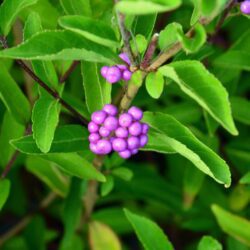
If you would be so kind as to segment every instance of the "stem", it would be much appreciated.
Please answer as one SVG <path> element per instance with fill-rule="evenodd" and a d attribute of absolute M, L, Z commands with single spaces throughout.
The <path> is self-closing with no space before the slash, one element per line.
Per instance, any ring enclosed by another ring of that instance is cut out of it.
<path fill-rule="evenodd" d="M 60 83 L 64 83 L 72 72 L 74 71 L 77 66 L 80 62 L 78 61 L 74 61 L 69 68 L 65 73 L 66 74 L 62 75 L 59 81 Z"/>
<path fill-rule="evenodd" d="M 4 170 L 1 176 L 2 179 L 5 178 L 11 169 L 13 165 L 19 154 L 19 151 L 16 150 L 9 161 L 4 169 Z"/>
<path fill-rule="evenodd" d="M 44 89 L 53 97 L 58 100 L 64 107 L 78 118 L 83 124 L 87 125 L 88 123 L 88 121 L 76 110 L 70 105 L 62 99 L 58 93 L 54 90 L 52 89 L 35 74 L 22 60 L 17 59 L 16 61 L 23 70 L 34 80 Z M 5 37 L 1 36 L 0 37 L 0 41 L 2 44 L 4 49 L 7 49 L 8 47 L 7 41 Z"/>
<path fill-rule="evenodd" d="M 51 193 L 43 199 L 39 205 L 39 207 L 37 211 L 29 214 L 27 215 L 18 223 L 12 228 L 0 237 L 0 247 L 8 240 L 22 231 L 29 223 L 36 213 L 41 211 L 45 209 L 47 207 L 54 201 L 57 196 L 55 193 Z"/>

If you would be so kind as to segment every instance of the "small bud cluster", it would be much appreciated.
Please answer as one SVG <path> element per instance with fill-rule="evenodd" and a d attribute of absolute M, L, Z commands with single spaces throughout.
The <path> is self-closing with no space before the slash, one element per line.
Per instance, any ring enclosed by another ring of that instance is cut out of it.
<path fill-rule="evenodd" d="M 246 0 L 242 2 L 240 6 L 241 11 L 243 14 L 250 15 L 250 0 Z"/>
<path fill-rule="evenodd" d="M 139 148 L 143 147 L 147 144 L 148 140 L 148 136 L 147 135 L 149 127 L 146 123 L 139 122 L 143 116 L 142 110 L 134 106 L 129 109 L 128 112 L 118 115 L 118 110 L 114 105 L 110 104 L 106 104 L 102 110 L 97 111 L 92 114 L 90 123 L 88 125 L 88 129 L 90 133 L 89 138 L 90 146 L 90 150 L 94 153 L 100 155 L 104 155 L 108 154 L 112 152 L 112 150 L 118 153 L 121 157 L 126 159 L 138 152 Z"/>
<path fill-rule="evenodd" d="M 109 83 L 113 84 L 121 80 L 122 79 L 126 81 L 129 81 L 131 78 L 132 74 L 128 67 L 129 64 L 130 66 L 130 61 L 126 53 L 121 53 L 119 56 L 127 65 L 122 64 L 109 67 L 110 66 L 103 66 L 101 69 L 101 74 Z"/>

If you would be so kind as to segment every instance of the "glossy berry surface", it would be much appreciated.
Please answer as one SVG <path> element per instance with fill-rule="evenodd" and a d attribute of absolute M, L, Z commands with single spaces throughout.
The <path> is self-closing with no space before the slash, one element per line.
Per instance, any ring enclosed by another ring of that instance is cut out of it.
<path fill-rule="evenodd" d="M 106 80 L 110 83 L 112 84 L 117 82 L 121 79 L 122 75 L 120 69 L 117 67 L 115 66 L 110 67 L 107 71 L 106 76 Z"/>
<path fill-rule="evenodd" d="M 104 127 L 108 129 L 110 131 L 116 130 L 118 126 L 118 122 L 117 118 L 113 116 L 110 116 L 106 118 L 104 122 Z"/>
<path fill-rule="evenodd" d="M 101 69 L 101 74 L 105 79 L 107 75 L 107 72 L 109 68 L 108 66 L 103 66 Z"/>
<path fill-rule="evenodd" d="M 128 110 L 129 115 L 130 113 L 134 119 L 138 121 L 142 119 L 143 118 L 143 114 L 142 110 L 137 107 L 134 106 L 132 107 Z"/>
<path fill-rule="evenodd" d="M 119 125 L 122 127 L 128 127 L 132 124 L 133 118 L 130 114 L 126 113 L 124 113 L 120 115 L 119 120 Z"/>
<path fill-rule="evenodd" d="M 126 150 L 127 148 L 127 143 L 125 139 L 121 138 L 115 138 L 112 142 L 112 146 L 114 151 L 120 152 Z"/>
<path fill-rule="evenodd" d="M 102 124 L 107 116 L 107 113 L 101 110 L 102 111 L 97 111 L 92 114 L 91 116 L 91 120 L 95 123 L 99 125 Z"/>
<path fill-rule="evenodd" d="M 106 104 L 105 106 L 104 104 L 103 111 L 104 111 L 108 114 L 112 116 L 116 116 L 118 114 L 118 110 L 116 106 L 111 104 Z"/>
<path fill-rule="evenodd" d="M 240 8 L 242 13 L 248 15 L 250 15 L 250 1 L 245 1 L 241 3 Z"/>
<path fill-rule="evenodd" d="M 132 75 L 132 73 L 128 70 L 124 70 L 124 73 L 123 71 L 122 76 L 123 80 L 128 81 L 131 79 Z"/>

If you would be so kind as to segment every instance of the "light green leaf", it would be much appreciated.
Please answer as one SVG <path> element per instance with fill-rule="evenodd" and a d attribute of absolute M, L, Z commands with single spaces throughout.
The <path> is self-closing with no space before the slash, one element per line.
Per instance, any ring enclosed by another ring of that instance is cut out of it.
<path fill-rule="evenodd" d="M 243 184 L 250 184 L 250 170 L 248 173 L 243 176 L 240 180 L 240 183 Z"/>
<path fill-rule="evenodd" d="M 210 17 L 208 18 L 212 19 L 218 15 L 224 8 L 228 2 L 227 0 L 214 0 L 206 1 L 198 0 L 200 1 L 199 3 L 201 8 L 201 12 L 203 16 Z"/>
<path fill-rule="evenodd" d="M 240 241 L 248 246 L 250 246 L 250 221 L 249 221 L 244 218 L 237 215 L 231 213 L 225 210 L 219 206 L 217 205 L 212 205 L 212 211 L 214 214 L 216 218 L 219 225 L 223 231 L 236 239 Z"/>
<path fill-rule="evenodd" d="M 244 124 L 249 125 L 250 125 L 250 101 L 247 100 L 241 97 L 235 97 L 237 96 L 229 98 L 232 105 L 232 110 L 234 119 Z"/>
<path fill-rule="evenodd" d="M 122 248 L 118 237 L 112 229 L 106 225 L 100 222 L 94 221 L 92 221 L 89 225 L 89 238 L 90 242 L 91 250 L 101 250 L 105 249 L 110 250 L 121 250 Z"/>
<path fill-rule="evenodd" d="M 65 12 L 66 13 L 70 15 L 76 15 L 91 16 L 92 11 L 91 8 L 90 4 L 90 0 L 60 0 L 60 2 Z"/>
<path fill-rule="evenodd" d="M 137 15 L 141 15 L 152 14 L 160 12 L 164 12 L 172 10 L 180 6 L 181 2 L 180 0 L 165 0 L 161 1 L 157 0 L 153 1 L 139 0 L 140 1 L 134 0 L 125 0 L 118 2 L 116 5 L 116 9 L 121 12 L 125 14 Z"/>
<path fill-rule="evenodd" d="M 42 156 L 45 159 L 55 163 L 66 173 L 73 176 L 88 180 L 89 179 L 93 180 L 97 180 L 101 182 L 105 182 L 106 179 L 104 175 L 99 172 L 93 165 L 83 158 L 77 154 L 75 153 L 66 153 L 62 154 L 49 154 Z"/>
<path fill-rule="evenodd" d="M 80 35 L 74 32 L 66 31 L 55 30 L 53 31 L 44 31 L 33 36 L 29 39 L 23 43 L 16 47 L 0 51 L 0 57 L 5 58 L 10 58 L 32 60 L 82 60 L 96 62 L 101 62 L 110 63 L 119 62 L 117 55 L 110 49 L 92 42 Z"/>
<path fill-rule="evenodd" d="M 214 178 L 217 182 L 225 184 L 226 186 L 230 186 L 231 178 L 229 168 L 225 161 L 218 156 L 215 152 L 201 142 L 193 135 L 189 129 L 180 123 L 172 117 L 166 114 L 158 113 L 145 112 L 143 117 L 144 122 L 148 123 L 151 128 L 150 130 L 156 131 L 164 146 L 169 148 L 178 153 L 189 160 L 199 169 L 206 174 Z"/>
<path fill-rule="evenodd" d="M 188 95 L 193 99 L 200 105 L 217 121 L 227 130 L 233 135 L 237 135 L 238 133 L 233 121 L 231 111 L 230 104 L 228 98 L 228 94 L 226 90 L 216 77 L 209 72 L 200 62 L 196 61 L 182 61 L 169 64 L 171 65 L 164 66 L 159 69 L 162 74 L 171 79 L 178 84 L 182 91 Z"/>
<path fill-rule="evenodd" d="M 110 103 L 111 103 L 111 84 L 108 84 L 100 74 L 100 65 L 94 63 L 83 61 L 81 63 L 81 69 L 83 81 L 83 85 L 84 89 L 86 102 L 89 112 L 91 113 L 97 110 L 101 110 L 105 104 Z"/>
<path fill-rule="evenodd" d="M 161 95 L 164 89 L 164 79 L 162 74 L 158 71 L 156 72 L 152 72 L 147 75 L 146 82 L 146 87 L 147 91 L 151 97 L 156 99 L 160 98 Z"/>
<path fill-rule="evenodd" d="M 50 153 L 62 153 L 77 152 L 89 149 L 88 134 L 89 136 L 87 129 L 81 126 L 77 125 L 66 125 L 60 127 L 56 129 L 53 142 L 51 146 Z M 39 149 L 36 144 L 35 140 L 34 140 L 32 135 L 28 135 L 30 136 L 25 136 L 18 139 L 12 140 L 10 142 L 12 146 L 21 152 L 27 154 L 44 154 Z"/>
<path fill-rule="evenodd" d="M 87 17 L 73 15 L 75 16 L 65 16 L 61 17 L 58 21 L 59 25 L 65 29 L 75 32 L 92 41 L 101 45 L 109 47 L 118 47 L 119 45 L 114 32 L 112 28 L 105 23 L 99 20 L 97 20 Z"/>
<path fill-rule="evenodd" d="M 55 130 L 59 121 L 59 111 L 60 109 L 58 100 L 55 100 L 49 97 L 41 97 L 41 98 L 37 100 L 34 106 L 32 113 L 32 125 L 33 137 L 35 140 L 38 147 L 43 153 L 47 153 L 50 150 L 54 136 Z"/>
<path fill-rule="evenodd" d="M 47 185 L 54 192 L 63 197 L 65 197 L 68 191 L 68 181 L 56 167 L 50 162 L 40 158 L 39 157 L 29 156 L 26 161 L 26 167 L 29 172 L 30 172 Z"/>
<path fill-rule="evenodd" d="M 7 108 L 16 120 L 18 122 L 25 125 L 29 121 L 30 117 L 30 106 L 28 101 L 24 94 L 22 92 L 17 84 L 6 69 L 4 65 L 0 63 L 0 98 L 4 103 Z"/>
<path fill-rule="evenodd" d="M 112 170 L 112 173 L 113 175 L 118 177 L 126 181 L 130 181 L 133 177 L 133 173 L 130 169 L 123 167 L 118 167 L 120 168 L 116 168 Z"/>
<path fill-rule="evenodd" d="M 139 53 L 142 54 L 146 51 L 148 43 L 146 38 L 142 35 L 141 34 L 137 34 L 134 39 L 130 41 L 130 45 L 132 49 L 132 50 L 135 55 Z"/>
<path fill-rule="evenodd" d="M 15 19 L 20 12 L 25 8 L 36 3 L 38 1 L 36 0 L 4 0 L 4 1 L 0 7 L 0 20 L 1 20 L 0 24 L 2 35 L 7 36 Z"/>
<path fill-rule="evenodd" d="M 3 206 L 7 200 L 9 195 L 10 189 L 10 184 L 11 184 L 9 180 L 7 179 L 4 179 L 0 180 L 0 212 L 3 207 Z"/>
<path fill-rule="evenodd" d="M 107 176 L 106 177 L 106 182 L 102 183 L 101 186 L 101 195 L 104 196 L 108 195 L 113 189 L 114 187 L 114 180 L 113 176 L 109 175 Z"/>
<path fill-rule="evenodd" d="M 222 246 L 217 240 L 210 236 L 203 236 L 200 242 L 199 241 L 198 250 L 221 250 L 223 249 Z"/>
<path fill-rule="evenodd" d="M 144 217 L 135 214 L 126 209 L 124 209 L 125 214 L 127 218 L 133 227 L 135 231 L 145 250 L 172 250 L 174 249 L 172 245 L 165 234 L 164 234 L 162 230 L 157 224 L 150 220 Z"/>

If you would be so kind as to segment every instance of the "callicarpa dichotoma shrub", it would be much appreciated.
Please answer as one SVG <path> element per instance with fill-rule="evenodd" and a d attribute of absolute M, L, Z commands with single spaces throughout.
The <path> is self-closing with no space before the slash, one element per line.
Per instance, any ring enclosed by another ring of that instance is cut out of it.
<path fill-rule="evenodd" d="M 3 0 L 0 6 L 0 229 L 0 250 L 141 250 L 245 250 L 250 249 L 250 33 L 250 1 L 221 0 Z"/>

